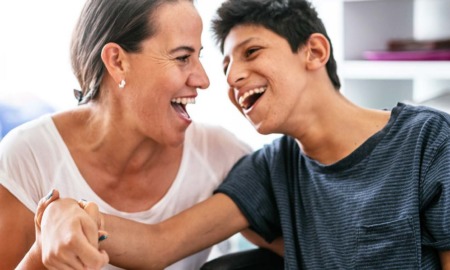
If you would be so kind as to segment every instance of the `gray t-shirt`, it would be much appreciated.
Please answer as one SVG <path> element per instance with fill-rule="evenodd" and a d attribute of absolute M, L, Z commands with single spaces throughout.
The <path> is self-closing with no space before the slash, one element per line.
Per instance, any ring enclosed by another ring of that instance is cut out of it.
<path fill-rule="evenodd" d="M 332 165 L 325 166 L 305 156 L 294 139 L 285 135 L 251 155 L 245 157 L 236 164 L 225 181 L 216 192 L 227 194 L 238 206 L 249 221 L 251 228 L 269 241 L 282 235 L 285 242 L 285 269 L 440 269 L 437 250 L 450 250 L 450 116 L 429 108 L 399 104 L 393 110 L 388 124 L 347 157 Z"/>

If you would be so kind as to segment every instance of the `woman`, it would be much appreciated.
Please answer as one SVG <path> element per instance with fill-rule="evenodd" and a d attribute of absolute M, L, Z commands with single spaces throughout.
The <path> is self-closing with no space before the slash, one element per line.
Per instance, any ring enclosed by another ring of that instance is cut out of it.
<path fill-rule="evenodd" d="M 40 118 L 16 129 L 3 139 L 0 146 L 0 205 L 9 205 L 0 209 L 0 235 L 3 243 L 14 243 L 0 246 L 0 269 L 14 269 L 23 258 L 20 268 L 40 267 L 40 246 L 35 241 L 33 213 L 40 198 L 53 188 L 58 189 L 62 197 L 71 197 L 97 202 L 101 211 L 121 217 L 145 223 L 154 223 L 165 219 L 210 196 L 234 163 L 251 150 L 231 134 L 217 127 L 194 124 L 186 110 L 186 106 L 195 102 L 197 88 L 206 89 L 210 83 L 200 62 L 202 22 L 192 2 L 187 0 L 152 0 L 130 1 L 88 0 L 83 8 L 73 36 L 71 54 L 73 69 L 82 89 L 76 95 L 81 105 L 76 108 Z M 209 248 L 172 265 L 169 269 L 197 269 L 207 259 Z M 99 252 L 107 261 L 107 255 L 93 248 L 91 252 Z"/>

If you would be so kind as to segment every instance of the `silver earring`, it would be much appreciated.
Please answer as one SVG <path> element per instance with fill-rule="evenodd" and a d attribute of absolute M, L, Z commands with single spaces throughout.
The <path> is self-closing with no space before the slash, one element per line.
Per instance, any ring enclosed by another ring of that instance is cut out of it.
<path fill-rule="evenodd" d="M 120 82 L 118 87 L 121 89 L 123 89 L 125 87 L 126 83 L 126 82 L 123 78 Z"/>

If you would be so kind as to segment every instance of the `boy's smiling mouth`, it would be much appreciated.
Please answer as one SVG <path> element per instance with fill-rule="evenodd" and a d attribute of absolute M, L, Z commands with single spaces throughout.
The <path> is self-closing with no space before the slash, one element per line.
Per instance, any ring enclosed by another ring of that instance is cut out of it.
<path fill-rule="evenodd" d="M 268 87 L 259 87 L 261 88 L 256 88 L 249 91 L 240 96 L 238 102 L 241 108 L 245 110 L 247 110 L 251 108 L 256 102 L 265 92 L 267 88 Z"/>

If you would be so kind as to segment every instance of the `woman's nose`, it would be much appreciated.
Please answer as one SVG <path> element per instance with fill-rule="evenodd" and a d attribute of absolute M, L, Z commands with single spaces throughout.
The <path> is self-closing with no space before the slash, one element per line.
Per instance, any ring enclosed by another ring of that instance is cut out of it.
<path fill-rule="evenodd" d="M 210 83 L 208 76 L 203 66 L 199 61 L 195 70 L 191 75 L 189 79 L 190 79 L 190 83 L 189 84 L 197 88 L 202 89 L 206 89 L 209 87 Z"/>

